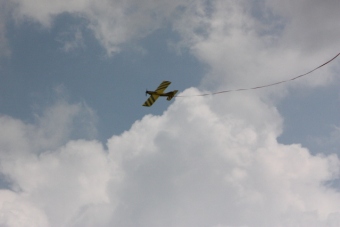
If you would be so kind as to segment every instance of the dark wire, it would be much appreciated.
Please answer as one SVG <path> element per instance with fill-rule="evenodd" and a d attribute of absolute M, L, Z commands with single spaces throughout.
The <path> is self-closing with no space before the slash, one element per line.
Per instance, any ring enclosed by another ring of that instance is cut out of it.
<path fill-rule="evenodd" d="M 267 87 L 274 86 L 279 84 L 284 83 L 300 78 L 309 74 L 322 67 L 326 65 L 332 61 L 340 55 L 340 53 L 338 53 L 338 54 L 328 61 L 310 71 L 306 73 L 300 75 L 293 78 L 277 82 L 265 85 L 255 87 L 247 88 L 234 89 L 221 91 L 210 93 L 201 94 L 197 95 L 179 95 L 174 97 L 189 97 L 202 96 L 206 96 L 220 94 L 224 93 L 242 91 L 259 89 Z"/>

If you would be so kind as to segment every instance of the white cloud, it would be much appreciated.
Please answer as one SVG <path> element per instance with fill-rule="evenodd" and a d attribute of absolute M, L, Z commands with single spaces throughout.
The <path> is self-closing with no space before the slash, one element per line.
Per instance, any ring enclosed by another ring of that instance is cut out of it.
<path fill-rule="evenodd" d="M 10 191 L 1 189 L 0 220 L 10 226 L 20 226 L 22 220 L 13 218 L 12 213 L 22 217 L 28 216 L 37 218 L 28 221 L 33 225 L 50 226 L 196 226 L 333 226 L 339 225 L 339 214 L 340 193 L 328 185 L 339 176 L 339 159 L 334 155 L 325 156 L 321 155 L 314 156 L 299 145 L 281 145 L 276 140 L 282 127 L 279 115 L 276 110 L 255 97 L 250 100 L 244 99 L 241 108 L 232 110 L 236 97 L 228 96 L 222 100 L 196 97 L 176 100 L 162 116 L 148 115 L 133 124 L 130 130 L 109 139 L 106 151 L 98 141 L 73 140 L 52 149 L 47 149 L 40 153 L 34 152 L 35 146 L 29 142 L 30 135 L 26 133 L 26 128 L 31 126 L 8 117 L 1 116 L 1 128 L 6 128 L 7 133 L 0 136 L 1 172 L 6 175 L 12 184 Z M 197 89 L 189 89 L 184 93 L 188 95 L 197 94 Z M 48 125 L 40 124 L 36 126 L 43 132 Z M 46 140 L 41 134 L 37 134 L 37 139 Z M 55 114 L 49 121 L 59 120 Z M 226 108 L 215 109 L 223 104 Z M 258 118 L 246 113 L 253 112 Z M 68 106 L 70 112 L 73 106 Z"/>
<path fill-rule="evenodd" d="M 10 183 L 9 188 L 13 191 L 1 190 L 2 200 L 0 197 L 0 217 L 3 225 L 10 226 L 68 226 L 77 222 L 83 213 L 96 207 L 109 202 L 106 185 L 109 180 L 113 181 L 113 177 L 109 173 L 109 168 L 107 156 L 101 144 L 95 141 L 88 141 L 82 140 L 68 141 L 74 134 L 77 138 L 78 131 L 73 131 L 73 127 L 81 127 L 78 129 L 86 130 L 86 121 L 92 128 L 93 117 L 89 112 L 89 108 L 81 104 L 69 104 L 64 101 L 59 101 L 45 111 L 42 116 L 38 116 L 35 124 L 30 124 L 5 116 L 0 117 L 2 132 L 0 136 L 1 172 Z M 77 123 L 78 118 L 83 118 L 84 126 Z M 28 222 L 23 225 L 24 221 Z"/>
<path fill-rule="evenodd" d="M 87 141 L 73 141 L 55 151 L 47 151 L 40 155 L 32 154 L 26 155 L 20 154 L 11 157 L 13 161 L 6 157 L 2 153 L 2 170 L 12 181 L 16 195 L 16 203 L 23 206 L 22 208 L 15 211 L 19 217 L 30 210 L 29 206 L 25 207 L 25 201 L 29 201 L 32 205 L 34 209 L 43 211 L 41 217 L 47 216 L 50 226 L 68 226 L 73 225 L 82 214 L 93 207 L 109 202 L 106 185 L 111 177 L 108 173 L 108 165 L 106 157 L 101 145 L 95 142 Z M 1 212 L 5 219 L 9 216 L 5 213 L 12 213 L 17 206 L 14 203 L 13 206 L 5 206 Z M 12 220 L 13 224 L 8 226 L 20 226 L 21 220 Z M 27 226 L 35 226 L 34 223 L 28 223 Z M 4 204 L 13 204 L 10 200 Z"/>
<path fill-rule="evenodd" d="M 220 224 L 231 226 L 293 226 L 301 222 L 301 226 L 308 226 L 307 220 L 299 219 L 303 216 L 310 217 L 317 226 L 327 226 L 331 216 L 338 211 L 339 194 L 334 189 L 326 187 L 323 183 L 338 177 L 339 159 L 335 156 L 313 156 L 305 149 L 296 144 L 287 146 L 276 143 L 277 132 L 271 124 L 276 124 L 277 113 L 273 110 L 261 110 L 274 119 L 262 118 L 254 123 L 248 122 L 240 112 L 220 113 L 213 110 L 217 103 L 211 104 L 211 100 L 200 98 L 178 100 L 160 117 L 147 116 L 140 122 L 134 124 L 131 130 L 120 136 L 113 137 L 108 143 L 111 159 L 122 160 L 121 166 L 125 167 L 124 190 L 120 196 L 124 201 L 117 209 L 115 224 L 147 226 L 165 226 L 189 226 L 213 226 Z M 229 106 L 225 103 L 235 98 L 224 98 L 223 105 Z M 261 109 L 261 105 L 255 109 Z"/>
<path fill-rule="evenodd" d="M 11 191 L 7 190 L 0 190 L 0 225 L 5 227 L 18 226 L 29 227 L 31 226 L 44 227 L 48 226 L 47 218 L 42 211 L 37 208 L 36 206 L 25 199 L 24 196 L 22 197 Z"/>

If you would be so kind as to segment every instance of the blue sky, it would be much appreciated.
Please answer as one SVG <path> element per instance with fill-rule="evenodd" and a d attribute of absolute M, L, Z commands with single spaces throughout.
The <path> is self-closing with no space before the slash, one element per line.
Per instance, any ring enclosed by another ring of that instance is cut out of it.
<path fill-rule="evenodd" d="M 336 226 L 340 224 L 339 161 L 340 133 L 340 59 L 336 59 L 324 67 L 300 79 L 269 88 L 202 97 L 196 96 L 203 93 L 263 85 L 289 79 L 309 71 L 327 61 L 340 52 L 339 2 L 335 0 L 317 1 L 257 1 L 207 0 L 169 1 L 157 0 L 96 1 L 4 0 L 0 2 L 0 149 L 0 225 L 9 226 L 226 226 Z M 178 97 L 169 102 L 161 98 L 150 108 L 141 106 L 146 99 L 145 89 L 154 90 L 164 79 L 172 82 L 168 90 L 178 89 L 182 95 L 195 97 Z"/>
<path fill-rule="evenodd" d="M 168 41 L 175 40 L 176 36 L 166 29 L 157 30 L 148 39 L 144 39 L 138 44 L 146 50 L 140 51 L 131 49 L 111 56 L 107 56 L 105 49 L 101 47 L 90 32 L 85 26 L 81 26 L 83 20 L 78 20 L 68 15 L 62 15 L 57 17 L 51 29 L 43 29 L 33 22 L 22 22 L 25 24 L 9 26 L 7 34 L 11 51 L 11 59 L 6 59 L 3 68 L 5 78 L 2 84 L 4 93 L 1 97 L 9 97 L 2 101 L 3 113 L 29 121 L 32 120 L 32 106 L 43 106 L 53 101 L 55 94 L 54 89 L 62 86 L 69 102 L 85 102 L 96 111 L 99 118 L 99 130 L 98 139 L 105 141 L 115 133 L 120 133 L 129 128 L 133 122 L 148 113 L 161 114 L 168 104 L 160 104 L 151 109 L 140 108 L 139 104 L 144 102 L 146 98 L 144 94 L 146 89 L 153 90 L 164 80 L 171 80 L 176 88 L 183 90 L 188 87 L 197 85 L 204 74 L 204 66 L 200 65 L 195 58 L 184 52 L 180 56 L 166 45 Z M 69 29 L 79 23 L 84 34 L 82 43 L 77 49 L 70 51 L 63 51 L 65 39 L 72 39 L 74 34 Z"/>

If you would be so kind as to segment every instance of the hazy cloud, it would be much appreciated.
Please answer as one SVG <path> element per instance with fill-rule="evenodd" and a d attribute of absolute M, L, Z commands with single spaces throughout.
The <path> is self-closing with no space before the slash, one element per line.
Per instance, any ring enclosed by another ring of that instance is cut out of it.
<path fill-rule="evenodd" d="M 314 37 L 308 33 L 308 28 L 313 27 L 302 24 L 297 25 L 293 23 L 304 16 L 303 7 L 288 18 L 292 21 L 285 22 L 282 15 L 267 7 L 254 14 L 253 3 L 249 1 L 232 1 L 213 1 L 209 7 L 203 2 L 198 1 L 177 20 L 173 27 L 182 35 L 182 45 L 187 46 L 196 57 L 209 66 L 211 70 L 203 82 L 204 86 L 211 89 L 250 87 L 276 82 L 302 74 L 318 66 L 338 53 L 335 49 L 336 42 L 325 42 L 322 50 L 313 47 L 309 50 L 298 48 L 296 42 L 287 38 L 292 29 L 300 31 L 295 34 L 304 33 L 306 43 L 312 45 Z M 296 81 L 294 86 L 299 84 L 313 86 L 327 85 L 332 79 L 332 67 L 327 69 L 322 69 L 322 77 L 310 77 L 308 81 Z M 325 32 L 324 36 L 337 37 L 334 33 L 340 33 L 340 27 L 335 23 L 330 23 L 334 25 L 332 32 Z M 285 87 L 279 86 L 274 88 L 276 93 Z M 260 19 L 264 17 L 272 17 L 271 21 Z M 326 18 L 328 12 L 324 9 L 323 14 Z M 323 23 L 327 24 L 327 20 L 317 24 Z M 331 10 L 331 15 L 336 14 Z M 310 16 L 310 11 L 306 16 Z M 301 6 L 303 1 L 300 1 Z"/>
<path fill-rule="evenodd" d="M 25 19 L 35 20 L 44 26 L 49 27 L 53 24 L 53 19 L 58 15 L 64 13 L 68 13 L 76 17 L 85 18 L 88 22 L 88 27 L 93 30 L 95 36 L 107 51 L 110 54 L 119 51 L 122 44 L 144 37 L 162 25 L 168 18 L 172 16 L 173 11 L 180 6 L 188 3 L 181 1 L 163 1 L 145 0 L 141 1 L 131 0 L 126 1 L 108 0 L 98 2 L 81 0 L 75 1 L 51 1 L 47 0 L 33 1 L 10 0 L 17 5 L 14 17 L 20 20 Z"/>
<path fill-rule="evenodd" d="M 74 28 L 69 31 L 70 32 L 65 32 L 59 35 L 58 39 L 56 40 L 62 44 L 62 50 L 66 52 L 69 52 L 77 49 L 84 48 L 85 46 L 83 38 L 83 34 L 80 28 Z"/>
<path fill-rule="evenodd" d="M 340 150 L 340 128 L 337 126 L 331 126 L 332 130 L 331 130 L 330 134 L 322 137 L 312 137 L 308 138 L 308 142 L 312 143 L 312 144 L 320 149 L 325 149 L 325 148 L 327 149 L 322 151 L 324 152 L 331 153 L 335 153 L 339 154 Z"/>
<path fill-rule="evenodd" d="M 6 1 L 0 1 L 0 58 L 3 57 L 8 57 L 11 55 L 11 51 L 8 44 L 6 28 L 6 23 L 8 18 L 7 18 L 11 9 L 10 4 Z"/>
<path fill-rule="evenodd" d="M 340 34 L 340 25 L 335 22 L 340 20 L 340 16 L 337 12 L 337 10 L 340 6 L 339 2 L 335 0 L 328 0 L 320 2 L 316 0 L 308 1 L 283 1 L 285 2 L 274 0 L 276 1 L 266 1 L 266 5 L 286 21 L 285 31 L 282 38 L 285 44 L 288 44 L 292 47 L 307 53 L 318 53 L 326 51 L 331 51 L 338 48 L 340 42 L 337 38 Z"/>
<path fill-rule="evenodd" d="M 134 0 L 123 1 L 115 0 L 107 0 L 98 2 L 81 0 L 73 1 L 59 1 L 41 0 L 37 1 L 25 0 L 5 0 L 16 5 L 13 16 L 19 20 L 26 19 L 34 20 L 47 27 L 51 26 L 55 17 L 63 13 L 68 13 L 76 17 L 85 18 L 88 22 L 88 27 L 93 30 L 96 37 L 109 54 L 119 51 L 123 44 L 140 39 L 166 24 L 171 25 L 187 41 L 190 47 L 205 38 L 212 39 L 217 42 L 228 43 L 229 53 L 233 53 L 236 57 L 240 56 L 245 57 L 240 49 L 236 54 L 233 50 L 241 44 L 248 51 L 256 50 L 260 45 L 273 46 L 278 51 L 286 50 L 294 53 L 294 51 L 306 53 L 328 53 L 338 46 L 339 42 L 336 38 L 340 32 L 340 26 L 336 22 L 340 19 L 336 9 L 339 7 L 339 2 L 335 0 L 320 1 L 253 1 L 249 0 L 237 1 L 230 0 L 226 1 L 214 0 L 179 1 L 149 0 L 138 1 Z M 251 37 L 251 42 L 246 40 Z M 249 55 L 248 59 L 253 56 Z"/>

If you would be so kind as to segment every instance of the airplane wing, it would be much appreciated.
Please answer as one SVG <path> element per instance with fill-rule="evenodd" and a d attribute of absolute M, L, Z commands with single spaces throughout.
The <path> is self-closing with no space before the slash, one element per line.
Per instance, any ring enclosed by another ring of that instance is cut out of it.
<path fill-rule="evenodd" d="M 158 99 L 159 95 L 153 95 L 155 94 L 152 95 L 147 99 L 143 105 L 144 106 L 150 107 L 154 102 Z"/>
<path fill-rule="evenodd" d="M 170 81 L 163 81 L 158 87 L 156 90 L 157 93 L 163 93 L 164 91 L 171 83 Z"/>

